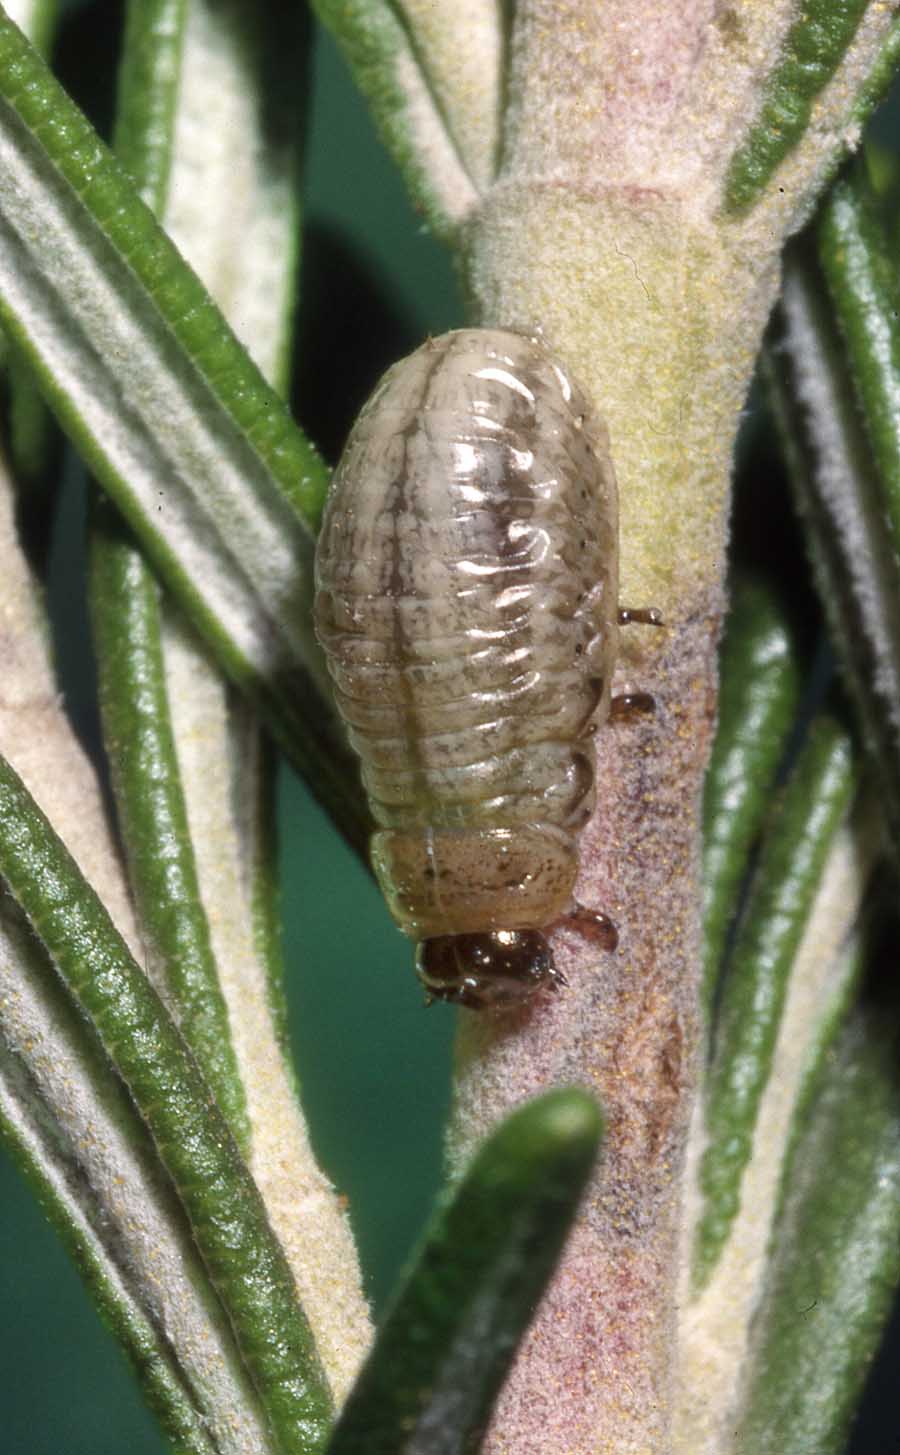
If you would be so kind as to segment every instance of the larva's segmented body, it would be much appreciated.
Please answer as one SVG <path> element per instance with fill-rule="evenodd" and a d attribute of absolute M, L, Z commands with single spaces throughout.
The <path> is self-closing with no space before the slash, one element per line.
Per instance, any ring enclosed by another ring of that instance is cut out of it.
<path fill-rule="evenodd" d="M 541 931 L 572 908 L 579 835 L 595 800 L 593 733 L 606 714 L 617 647 L 617 499 L 606 431 L 586 397 L 540 339 L 500 330 L 461 330 L 430 341 L 387 372 L 357 421 L 332 482 L 317 557 L 316 628 L 327 654 L 338 704 L 363 765 L 363 777 L 378 828 L 372 849 L 375 868 L 395 920 L 420 946 L 418 972 L 431 993 L 473 1006 L 522 1000 L 556 975 Z"/>

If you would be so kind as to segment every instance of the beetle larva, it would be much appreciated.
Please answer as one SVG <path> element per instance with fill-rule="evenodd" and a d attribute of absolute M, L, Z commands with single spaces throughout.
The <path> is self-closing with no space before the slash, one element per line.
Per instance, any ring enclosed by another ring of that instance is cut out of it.
<path fill-rule="evenodd" d="M 316 629 L 328 658 L 337 701 L 358 754 L 376 825 L 371 856 L 395 922 L 418 942 L 417 971 L 429 994 L 473 1007 L 513 1004 L 559 981 L 543 931 L 573 908 L 579 833 L 593 809 L 595 767 L 592 734 L 608 712 L 617 644 L 617 496 L 606 431 L 584 394 L 540 338 L 507 331 L 470 329 L 433 339 L 389 370 L 358 417 L 331 485 L 317 554 Z M 616 942 L 612 922 L 595 915 L 611 946 Z"/>

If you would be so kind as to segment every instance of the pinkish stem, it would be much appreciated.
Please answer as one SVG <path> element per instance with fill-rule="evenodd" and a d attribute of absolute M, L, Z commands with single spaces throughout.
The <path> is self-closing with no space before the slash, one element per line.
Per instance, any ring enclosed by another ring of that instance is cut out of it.
<path fill-rule="evenodd" d="M 652 664 L 652 684 L 658 703 L 656 716 L 604 729 L 598 748 L 599 807 L 584 836 L 580 897 L 610 912 L 620 928 L 619 950 L 607 953 L 568 927 L 554 932 L 554 954 L 570 985 L 513 1022 L 462 1014 L 453 1154 L 465 1156 L 473 1127 L 481 1127 L 549 1085 L 578 1084 L 595 1090 L 609 1119 L 605 1152 L 561 1266 L 524 1343 L 514 1372 L 501 1397 L 484 1450 L 495 1455 L 568 1455 L 607 1450 L 629 1455 L 666 1449 L 673 1373 L 674 1294 L 683 1150 L 692 1101 L 699 929 L 696 854 L 699 799 L 713 724 L 716 642 L 722 602 L 715 593 L 704 607 L 671 631 Z"/>

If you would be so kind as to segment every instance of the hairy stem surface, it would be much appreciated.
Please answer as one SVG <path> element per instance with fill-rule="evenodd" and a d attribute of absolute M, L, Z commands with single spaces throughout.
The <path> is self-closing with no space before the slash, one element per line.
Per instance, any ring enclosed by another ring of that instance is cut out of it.
<path fill-rule="evenodd" d="M 465 268 L 473 312 L 481 324 L 542 331 L 592 397 L 609 427 L 620 492 L 621 601 L 662 609 L 664 633 L 633 626 L 625 633 L 613 690 L 649 690 L 657 705 L 652 717 L 606 726 L 598 736 L 597 810 L 582 839 L 581 902 L 614 916 L 621 940 L 612 955 L 559 928 L 553 951 L 570 987 L 517 1022 L 463 1018 L 451 1156 L 458 1170 L 476 1140 L 508 1107 L 554 1083 L 582 1084 L 598 1091 L 609 1123 L 604 1158 L 567 1253 L 497 1407 L 485 1449 L 495 1455 L 537 1450 L 645 1455 L 670 1450 L 675 1306 L 685 1141 L 695 1085 L 698 1032 L 701 791 L 715 715 L 717 643 L 722 612 L 729 483 L 734 438 L 765 321 L 777 291 L 779 243 L 796 222 L 839 139 L 820 131 L 791 154 L 790 188 L 773 186 L 749 217 L 726 221 L 720 208 L 730 155 L 744 124 L 740 107 L 753 112 L 752 86 L 736 111 L 735 44 L 718 29 L 710 6 L 675 15 L 633 0 L 617 8 L 614 34 L 575 0 L 561 6 L 534 0 L 516 9 L 504 167 L 466 230 Z M 764 27 L 785 25 L 788 11 L 775 4 L 747 17 L 756 61 L 767 54 Z M 822 92 L 822 114 L 850 103 Z"/>

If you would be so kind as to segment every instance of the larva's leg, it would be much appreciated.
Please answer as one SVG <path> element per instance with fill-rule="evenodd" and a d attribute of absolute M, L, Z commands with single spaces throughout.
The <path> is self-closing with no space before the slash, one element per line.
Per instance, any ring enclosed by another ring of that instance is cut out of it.
<path fill-rule="evenodd" d="M 576 901 L 573 907 L 565 917 L 565 922 L 575 929 L 587 939 L 610 951 L 615 949 L 618 943 L 618 930 L 612 919 L 603 912 L 591 910 Z"/>
<path fill-rule="evenodd" d="M 638 714 L 654 713 L 655 709 L 655 700 L 650 694 L 639 692 L 616 695 L 610 701 L 609 720 L 627 720 Z M 664 625 L 661 613 L 656 607 L 644 608 L 619 607 L 617 615 L 619 625 L 644 624 L 660 627 Z"/>
<path fill-rule="evenodd" d="M 665 625 L 660 610 L 654 607 L 646 608 L 640 608 L 618 607 L 618 625 L 623 626 L 631 624 L 643 624 L 655 626 L 661 626 Z"/>
<path fill-rule="evenodd" d="M 625 693 L 612 697 L 609 710 L 609 721 L 616 721 L 629 720 L 636 715 L 651 714 L 655 712 L 656 704 L 652 695 L 644 692 Z"/>

